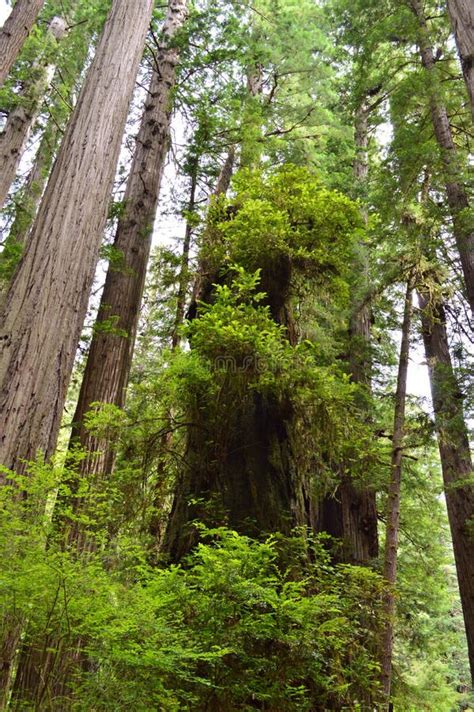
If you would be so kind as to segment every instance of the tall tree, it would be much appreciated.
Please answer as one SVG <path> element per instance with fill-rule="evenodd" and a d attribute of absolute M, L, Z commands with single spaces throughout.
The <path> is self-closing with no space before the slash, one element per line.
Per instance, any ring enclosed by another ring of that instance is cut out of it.
<path fill-rule="evenodd" d="M 0 389 L 0 461 L 4 466 L 23 471 L 27 460 L 35 457 L 40 450 L 48 458 L 55 446 L 67 387 L 86 310 L 108 208 L 108 198 L 111 190 L 129 103 L 154 4 L 152 0 L 140 5 L 131 0 L 115 0 L 75 110 L 67 129 L 23 258 L 10 287 L 1 316 Z"/>
<path fill-rule="evenodd" d="M 474 122 L 474 4 L 469 0 L 446 0 L 461 63 L 464 78 L 469 96 L 473 120 Z"/>
<path fill-rule="evenodd" d="M 176 38 L 186 19 L 186 0 L 170 0 L 153 69 L 124 198 L 124 209 L 117 226 L 114 248 L 119 260 L 109 266 L 96 324 L 87 360 L 76 410 L 74 415 L 71 441 L 82 446 L 89 454 L 80 466 L 82 475 L 103 474 L 111 471 L 114 457 L 113 452 L 88 432 L 83 421 L 93 402 L 111 403 L 121 408 L 124 404 L 142 298 L 161 181 L 168 151 L 173 90 L 175 85 L 180 54 L 180 48 Z"/>
<path fill-rule="evenodd" d="M 67 5 L 63 3 L 69 29 L 61 43 L 58 55 L 53 42 L 52 50 L 51 65 L 56 65 L 56 70 L 51 85 L 52 91 L 48 91 L 44 106 L 44 126 L 38 130 L 40 138 L 34 160 L 24 185 L 12 197 L 12 205 L 6 210 L 13 213 L 13 220 L 0 256 L 0 290 L 3 298 L 16 267 L 20 260 L 28 234 L 40 204 L 60 142 L 76 102 L 88 60 L 100 35 L 105 20 L 102 1 L 85 6 L 76 0 L 72 0 Z M 18 97 L 14 96 L 13 111 L 16 112 Z M 26 115 L 33 107 L 30 102 L 25 111 Z M 39 57 L 47 60 L 46 54 L 43 50 Z M 27 75 L 23 88 L 30 82 Z M 37 102 L 37 95 L 33 94 L 33 102 Z M 28 48 L 28 52 L 33 54 L 33 49 Z M 40 41 L 44 45 L 44 37 Z"/>
<path fill-rule="evenodd" d="M 0 86 L 4 83 L 9 71 L 16 59 L 38 16 L 44 4 L 44 0 L 17 0 L 12 10 L 3 27 L 0 31 Z"/>
<path fill-rule="evenodd" d="M 46 46 L 43 57 L 36 59 L 31 69 L 31 76 L 25 83 L 18 97 L 17 105 L 9 114 L 5 127 L 0 136 L 0 158 L 2 162 L 2 171 L 0 175 L 0 208 L 4 205 L 9 190 L 13 182 L 30 134 L 36 120 L 49 84 L 53 77 L 54 69 L 51 56 L 57 44 L 63 37 L 67 29 L 67 22 L 63 19 L 55 16 L 49 25 L 46 40 Z"/>
<path fill-rule="evenodd" d="M 469 209 L 469 201 L 465 186 L 462 180 L 462 171 L 453 138 L 447 110 L 440 92 L 440 82 L 436 67 L 435 56 L 430 38 L 430 32 L 421 0 L 408 0 L 418 25 L 418 38 L 421 60 L 427 76 L 426 88 L 434 133 L 439 147 L 443 168 L 446 193 L 453 223 L 453 231 L 463 270 L 467 299 L 474 314 L 474 229 L 467 213 Z"/>
<path fill-rule="evenodd" d="M 462 397 L 453 367 L 450 353 L 445 311 L 438 287 L 434 292 L 427 286 L 418 289 L 418 298 L 421 314 L 423 341 L 429 372 L 432 397 L 447 507 L 468 646 L 471 674 L 474 681 L 474 539 L 472 532 L 474 517 L 474 488 L 472 483 L 473 469 L 468 433 L 463 410 Z"/>
<path fill-rule="evenodd" d="M 410 280 L 407 286 L 405 299 L 396 393 L 395 402 L 390 474 L 386 518 L 386 531 L 384 565 L 384 577 L 387 584 L 387 589 L 384 593 L 384 612 L 385 616 L 382 639 L 381 656 L 382 689 L 384 694 L 384 701 L 388 706 L 390 698 L 395 609 L 395 586 L 397 574 L 397 564 L 400 518 L 401 485 L 405 423 L 406 400 L 410 344 L 410 334 L 413 306 L 413 288 Z"/>

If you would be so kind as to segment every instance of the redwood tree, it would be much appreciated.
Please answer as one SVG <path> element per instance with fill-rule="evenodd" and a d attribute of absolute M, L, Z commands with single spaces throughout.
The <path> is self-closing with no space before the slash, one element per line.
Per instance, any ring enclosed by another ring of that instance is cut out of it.
<path fill-rule="evenodd" d="M 427 74 L 427 92 L 433 128 L 436 140 L 438 144 L 443 168 L 445 189 L 453 223 L 453 232 L 460 258 L 465 283 L 467 299 L 474 314 L 474 228 L 466 213 L 470 206 L 467 192 L 462 180 L 462 172 L 453 138 L 447 110 L 440 92 L 439 79 L 436 75 L 435 56 L 430 40 L 429 29 L 421 0 L 409 0 L 411 8 L 418 24 L 418 41 L 420 52 L 421 62 Z"/>
<path fill-rule="evenodd" d="M 133 0 L 115 0 L 75 110 L 67 129 L 34 225 L 26 251 L 9 290 L 1 316 L 0 387 L 0 462 L 7 467 L 24 470 L 24 461 L 33 458 L 41 450 L 47 458 L 54 450 L 70 375 L 86 311 L 108 209 L 108 199 L 111 191 L 130 99 L 154 4 L 152 0 L 138 4 Z"/>
<path fill-rule="evenodd" d="M 418 295 L 422 324 L 423 341 L 429 372 L 433 406 L 444 483 L 444 487 L 460 594 L 468 646 L 471 676 L 474 680 L 474 539 L 472 535 L 472 526 L 474 519 L 474 488 L 472 484 L 473 465 L 468 434 L 463 409 L 462 399 L 451 359 L 446 321 L 445 308 L 439 296 L 431 298 L 428 289 L 420 289 Z"/>
<path fill-rule="evenodd" d="M 44 4 L 44 0 L 17 0 L 12 10 L 3 27 L 0 31 L 0 87 L 4 82 L 8 73 L 31 30 Z"/>
<path fill-rule="evenodd" d="M 474 4 L 469 0 L 446 0 L 461 63 L 464 78 L 469 96 L 472 114 L 474 121 Z"/>
<path fill-rule="evenodd" d="M 390 698 L 392 671 L 392 660 L 394 629 L 394 621 L 396 605 L 394 586 L 397 578 L 397 565 L 400 518 L 401 486 L 407 386 L 410 346 L 410 335 L 413 307 L 413 291 L 411 282 L 409 282 L 406 291 L 402 329 L 402 336 L 399 359 L 397 383 L 395 398 L 395 403 L 390 475 L 386 517 L 386 531 L 384 565 L 384 576 L 387 586 L 384 595 L 384 605 L 385 619 L 382 638 L 381 657 L 382 687 L 386 704 Z"/>
<path fill-rule="evenodd" d="M 186 18 L 186 0 L 170 0 L 144 109 L 124 198 L 124 211 L 118 222 L 114 244 L 115 251 L 119 256 L 119 265 L 110 263 L 100 305 L 97 321 L 88 356 L 78 401 L 73 420 L 72 443 L 79 444 L 90 454 L 82 461 L 81 470 L 82 475 L 103 474 L 111 471 L 114 458 L 113 451 L 89 432 L 84 425 L 84 418 L 93 402 L 109 403 L 120 407 L 124 405 L 150 250 L 154 222 L 163 172 L 168 151 L 173 89 L 175 85 L 180 52 L 176 37 Z"/>
<path fill-rule="evenodd" d="M 55 16 L 50 24 L 47 34 L 45 56 L 34 62 L 31 68 L 31 74 L 20 93 L 17 104 L 9 114 L 5 127 L 0 136 L 0 156 L 2 163 L 2 170 L 0 174 L 0 209 L 4 204 L 13 182 L 30 134 L 33 128 L 53 74 L 54 70 L 48 56 L 51 52 L 50 44 L 54 46 L 63 38 L 68 25 L 64 19 Z"/>

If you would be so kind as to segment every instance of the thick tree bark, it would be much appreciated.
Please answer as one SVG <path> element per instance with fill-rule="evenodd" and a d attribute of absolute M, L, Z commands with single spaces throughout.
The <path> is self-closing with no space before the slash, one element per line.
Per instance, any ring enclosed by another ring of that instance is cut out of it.
<path fill-rule="evenodd" d="M 198 541 L 198 533 L 193 525 L 193 520 L 199 520 L 211 527 L 225 525 L 251 536 L 278 531 L 288 535 L 296 525 L 315 527 L 317 512 L 308 482 L 300 476 L 291 437 L 292 409 L 289 401 L 266 398 L 259 394 L 247 393 L 239 402 L 223 403 L 221 413 L 224 425 L 213 427 L 213 419 L 201 407 L 189 414 L 193 424 L 189 429 L 185 457 L 186 467 L 179 482 L 165 536 L 163 551 L 174 561 L 179 561 Z"/>
<path fill-rule="evenodd" d="M 108 199 L 111 191 L 130 99 L 154 4 L 153 0 L 138 5 L 134 0 L 114 0 L 112 8 L 76 108 L 67 130 L 33 229 L 28 246 L 8 294 L 1 318 L 0 403 L 0 462 L 10 468 L 22 472 L 28 459 L 34 458 L 41 449 L 47 458 L 54 450 L 68 383 L 86 310 L 108 208 Z M 9 658 L 1 660 L 0 691 L 4 702 L 7 697 L 13 660 Z M 9 648 L 14 655 L 19 636 Z"/>
<path fill-rule="evenodd" d="M 471 676 L 474 680 L 474 540 L 472 532 L 472 525 L 474 521 L 474 488 L 472 484 L 473 468 L 468 434 L 463 411 L 462 400 L 450 356 L 444 308 L 440 302 L 431 303 L 428 294 L 420 289 L 418 297 L 421 314 L 424 347 L 429 371 L 432 397 L 447 507 L 468 646 Z"/>
<path fill-rule="evenodd" d="M 111 190 L 129 103 L 153 8 L 153 0 L 138 4 L 133 0 L 115 0 L 75 110 L 65 135 L 23 258 L 11 285 L 0 320 L 0 462 L 7 467 L 24 471 L 24 461 L 35 457 L 39 449 L 49 458 L 55 446 L 69 379 L 86 310 L 108 208 L 108 200 Z"/>
<path fill-rule="evenodd" d="M 163 552 L 173 561 L 180 561 L 198 541 L 199 535 L 192 522 L 199 520 L 210 526 L 225 525 L 251 536 L 277 531 L 288 535 L 295 526 L 316 527 L 318 507 L 307 478 L 301 471 L 294 447 L 295 416 L 289 395 L 278 398 L 262 395 L 244 387 L 236 402 L 230 385 L 230 393 L 221 396 L 218 417 L 212 404 L 207 408 L 201 401 L 188 415 L 189 423 L 183 471 L 179 480 L 163 544 Z M 290 260 L 284 258 L 261 272 L 261 288 L 267 295 L 267 303 L 276 322 L 285 325 L 291 344 L 296 344 L 296 334 L 288 304 L 292 272 Z M 189 318 L 199 318 L 198 302 L 212 303 L 213 285 L 220 277 L 215 265 L 201 263 L 195 298 L 188 314 Z M 238 366 L 232 362 L 228 375 L 229 384 L 241 377 Z M 221 174 L 230 176 L 231 155 Z"/>
<path fill-rule="evenodd" d="M 26 83 L 20 95 L 18 104 L 9 115 L 4 129 L 0 135 L 0 159 L 2 167 L 0 174 L 0 208 L 3 207 L 14 180 L 29 137 L 35 124 L 46 92 L 54 74 L 54 67 L 44 63 L 42 58 L 31 67 L 31 80 Z M 56 17 L 50 24 L 48 42 L 52 41 L 59 42 L 64 36 L 68 25 L 63 19 Z M 51 53 L 48 48 L 47 54 Z"/>
<path fill-rule="evenodd" d="M 378 554 L 378 537 L 376 495 L 375 491 L 366 485 L 354 482 L 349 473 L 341 475 L 341 483 L 334 496 L 325 498 L 322 503 L 318 528 L 343 541 L 342 558 L 352 563 L 363 564 L 375 559 Z M 370 356 L 371 324 L 371 314 L 370 305 L 366 303 L 365 296 L 368 286 L 368 258 L 365 245 L 360 244 L 357 262 L 354 266 L 354 271 L 357 276 L 357 283 L 354 289 L 349 328 L 349 370 L 353 381 L 369 392 L 371 387 L 371 360 Z M 355 134 L 356 154 L 353 170 L 355 179 L 359 187 L 365 188 L 368 177 L 368 122 L 369 110 L 365 99 L 356 110 L 355 119 Z M 365 398 L 360 400 L 361 417 L 367 418 Z"/>
<path fill-rule="evenodd" d="M 44 4 L 44 0 L 17 0 L 14 7 L 0 32 L 0 86 L 3 84 L 24 43 L 30 32 Z"/>
<path fill-rule="evenodd" d="M 384 577 L 387 585 L 387 589 L 384 596 L 384 607 L 385 623 L 382 635 L 381 658 L 381 679 L 385 702 L 389 704 L 391 687 L 395 605 L 395 593 L 394 588 L 396 581 L 399 532 L 403 446 L 405 423 L 406 397 L 410 347 L 410 334 L 413 308 L 412 299 L 412 286 L 409 282 L 406 290 L 401 346 L 400 350 L 395 404 L 390 476 L 386 516 L 386 532 L 384 566 Z"/>
<path fill-rule="evenodd" d="M 474 122 L 474 3 L 470 0 L 447 0 L 448 9 L 461 63 L 464 78 L 469 96 L 472 115 Z"/>
<path fill-rule="evenodd" d="M 103 476 L 111 471 L 114 460 L 114 452 L 104 441 L 95 437 L 85 428 L 84 418 L 93 402 L 113 404 L 119 407 L 124 405 L 144 287 L 153 229 L 162 176 L 168 151 L 173 89 L 175 84 L 180 51 L 172 41 L 186 19 L 186 0 L 170 0 L 167 15 L 162 32 L 161 43 L 147 96 L 133 160 L 124 198 L 124 213 L 118 223 L 114 245 L 120 256 L 120 266 L 109 266 L 94 333 L 89 352 L 74 418 L 71 442 L 78 444 L 89 454 L 81 464 L 81 476 Z"/>
<path fill-rule="evenodd" d="M 460 259 L 465 282 L 467 299 L 474 314 L 474 231 L 471 220 L 466 215 L 469 205 L 467 193 L 461 177 L 462 173 L 452 135 L 451 128 L 446 108 L 438 90 L 438 81 L 435 75 L 435 59 L 421 0 L 409 0 L 413 12 L 418 20 L 419 28 L 419 45 L 422 64 L 428 75 L 429 81 L 427 88 L 430 104 L 431 118 L 436 139 L 439 147 L 443 168 L 446 193 L 453 224 L 453 232 Z"/>

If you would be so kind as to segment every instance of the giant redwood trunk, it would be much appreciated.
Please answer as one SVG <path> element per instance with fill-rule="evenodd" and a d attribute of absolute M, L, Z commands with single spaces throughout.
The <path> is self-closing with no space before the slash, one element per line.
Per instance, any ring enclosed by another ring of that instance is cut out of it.
<path fill-rule="evenodd" d="M 444 484 L 444 489 L 447 507 L 468 647 L 471 675 L 474 680 L 474 539 L 472 529 L 474 518 L 474 488 L 472 483 L 473 469 L 468 433 L 465 421 L 461 396 L 451 361 L 444 308 L 440 302 L 431 303 L 428 294 L 420 290 L 418 297 L 421 313 L 424 348 L 429 370 L 432 398 Z"/>
<path fill-rule="evenodd" d="M 470 0 L 447 0 L 447 5 L 462 67 L 463 74 L 469 96 L 472 115 L 474 122 L 474 3 Z"/>
<path fill-rule="evenodd" d="M 391 688 L 392 670 L 392 660 L 394 633 L 394 623 L 396 604 L 394 587 L 396 582 L 400 517 L 401 486 L 407 386 L 410 346 L 410 335 L 413 307 L 412 300 L 413 292 L 411 283 L 409 283 L 406 291 L 402 329 L 402 333 L 395 400 L 393 437 L 392 441 L 391 464 L 386 516 L 386 531 L 384 565 L 384 577 L 387 587 L 384 596 L 384 614 L 385 622 L 382 634 L 381 657 L 381 680 L 385 704 L 389 704 Z"/>
<path fill-rule="evenodd" d="M 23 257 L 8 293 L 0 319 L 0 462 L 11 469 L 24 470 L 24 461 L 35 457 L 40 449 L 47 458 L 54 450 L 68 384 L 85 315 L 107 213 L 128 107 L 154 4 L 152 0 L 137 4 L 134 0 L 115 0 L 75 110 L 67 129 Z"/>
<path fill-rule="evenodd" d="M 161 38 L 161 42 L 145 103 L 143 115 L 124 198 L 124 214 L 120 217 L 113 246 L 119 255 L 119 264 L 109 266 L 94 333 L 89 352 L 73 423 L 72 440 L 89 453 L 81 465 L 81 475 L 103 475 L 111 471 L 114 458 L 113 450 L 86 430 L 83 420 L 93 402 L 109 403 L 120 407 L 124 405 L 150 250 L 153 227 L 166 156 L 168 151 L 172 98 L 180 52 L 173 40 L 186 18 L 186 0 L 170 0 Z"/>
<path fill-rule="evenodd" d="M 251 537 L 276 531 L 289 535 L 295 526 L 316 527 L 318 508 L 307 477 L 302 474 L 294 441 L 296 417 L 289 394 L 279 396 L 263 395 L 245 386 L 247 369 L 252 369 L 252 364 L 237 364 L 230 358 L 226 378 L 218 404 L 199 402 L 188 414 L 189 424 L 182 473 L 179 479 L 162 550 L 174 561 L 180 561 L 198 541 L 198 533 L 193 521 L 199 520 L 209 526 L 227 526 Z M 261 273 L 261 288 L 267 295 L 267 302 L 274 320 L 286 327 L 290 342 L 295 346 L 296 336 L 288 303 L 291 277 L 290 261 L 282 257 L 280 263 Z M 206 301 L 212 301 L 212 288 L 200 290 Z M 238 395 L 233 390 L 237 385 Z"/>
<path fill-rule="evenodd" d="M 0 86 L 3 84 L 24 43 L 30 32 L 44 4 L 44 0 L 17 0 L 12 10 L 3 27 L 0 31 Z"/>
<path fill-rule="evenodd" d="M 199 407 L 189 415 L 193 422 L 189 429 L 183 472 L 178 485 L 164 541 L 164 550 L 173 561 L 179 561 L 196 543 L 198 534 L 193 524 L 194 520 L 199 520 L 211 527 L 225 525 L 252 537 L 276 531 L 289 534 L 295 526 L 315 526 L 317 513 L 308 484 L 299 474 L 296 454 L 291 443 L 292 406 L 288 399 L 282 401 L 249 392 L 237 402 L 222 404 L 221 414 L 225 419 L 221 428 L 214 427 L 214 419 L 208 419 L 206 411 Z"/>
<path fill-rule="evenodd" d="M 31 68 L 31 78 L 25 84 L 18 98 L 18 105 L 10 112 L 4 129 L 0 135 L 0 158 L 2 169 L 0 173 L 0 208 L 2 208 L 12 185 L 29 137 L 36 121 L 45 93 L 52 78 L 54 70 L 53 66 L 49 66 L 40 59 Z M 65 20 L 55 17 L 49 25 L 47 43 L 60 42 L 66 31 L 66 24 Z M 51 52 L 49 47 L 47 53 Z"/>
<path fill-rule="evenodd" d="M 446 108 L 439 90 L 439 81 L 436 75 L 435 59 L 429 36 L 429 32 L 421 0 L 410 0 L 412 10 L 417 19 L 419 28 L 419 45 L 422 65 L 426 71 L 428 81 L 427 88 L 430 106 L 431 118 L 436 139 L 439 147 L 443 168 L 446 193 L 453 224 L 453 232 L 463 271 L 467 299 L 474 314 L 474 229 L 467 213 L 469 209 L 469 202 L 467 192 L 462 180 L 462 172 L 452 135 L 451 127 Z"/>

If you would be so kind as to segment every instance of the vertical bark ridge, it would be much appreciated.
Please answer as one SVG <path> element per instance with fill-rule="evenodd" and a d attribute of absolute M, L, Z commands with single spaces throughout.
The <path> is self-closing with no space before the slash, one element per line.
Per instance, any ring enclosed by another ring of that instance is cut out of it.
<path fill-rule="evenodd" d="M 418 22 L 419 28 L 419 46 L 422 65 L 427 73 L 428 81 L 427 91 L 429 99 L 431 116 L 435 137 L 439 148 L 444 174 L 444 179 L 447 199 L 453 224 L 453 232 L 460 259 L 465 282 L 466 294 L 471 310 L 474 315 L 474 230 L 466 215 L 469 205 L 468 195 L 461 178 L 462 173 L 452 135 L 451 127 L 445 105 L 439 92 L 438 81 L 435 75 L 435 60 L 433 50 L 430 41 L 429 31 L 421 0 L 409 0 L 413 12 Z"/>
<path fill-rule="evenodd" d="M 464 78 L 469 97 L 473 121 L 474 123 L 474 5 L 471 0 L 447 0 L 447 5 L 457 46 Z"/>
<path fill-rule="evenodd" d="M 34 458 L 40 449 L 47 458 L 54 450 L 67 387 L 86 310 L 103 231 L 127 112 L 153 6 L 152 0 L 140 6 L 130 0 L 115 0 L 75 110 L 67 129 L 24 255 L 8 293 L 0 322 L 0 462 L 10 468 L 24 469 L 24 460 Z"/>
<path fill-rule="evenodd" d="M 114 460 L 113 450 L 102 440 L 96 438 L 85 428 L 84 418 L 93 402 L 109 403 L 123 408 L 129 376 L 151 244 L 153 228 L 163 172 L 168 151 L 173 89 L 175 85 L 180 53 L 179 47 L 174 41 L 186 18 L 186 0 L 170 0 L 161 35 L 161 42 L 147 95 L 124 199 L 124 214 L 120 217 L 115 236 L 114 247 L 120 257 L 120 264 L 109 266 L 74 418 L 71 442 L 78 444 L 89 454 L 81 464 L 82 476 L 97 475 L 102 476 L 111 471 Z"/>
<path fill-rule="evenodd" d="M 8 74 L 32 28 L 44 4 L 44 0 L 17 0 L 12 10 L 3 27 L 0 31 L 0 86 L 3 84 Z"/>
<path fill-rule="evenodd" d="M 467 639 L 471 676 L 474 680 L 474 538 L 473 534 L 474 512 L 474 488 L 472 484 L 473 468 L 468 433 L 463 410 L 462 399 L 451 359 L 444 306 L 439 298 L 432 302 L 427 291 L 418 289 L 418 298 L 421 315 L 423 341 L 429 372 L 433 406 L 444 483 L 444 487 L 462 607 Z"/>

